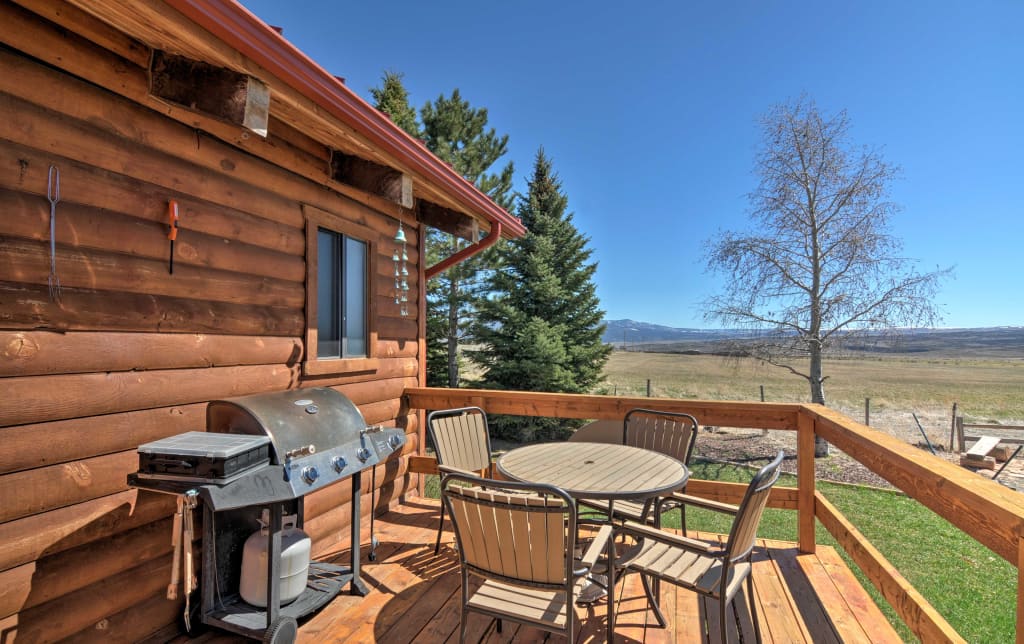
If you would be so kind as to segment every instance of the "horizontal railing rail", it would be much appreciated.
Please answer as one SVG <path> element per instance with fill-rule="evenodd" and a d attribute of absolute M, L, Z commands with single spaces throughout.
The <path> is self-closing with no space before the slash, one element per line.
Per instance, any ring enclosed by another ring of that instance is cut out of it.
<path fill-rule="evenodd" d="M 820 519 L 917 637 L 925 641 L 963 641 L 953 628 L 815 488 L 814 459 L 814 436 L 821 437 L 1010 562 L 1018 568 L 1017 643 L 1023 644 L 1024 590 L 1024 501 L 1020 494 L 922 450 L 910 449 L 906 443 L 848 418 L 821 405 L 671 399 L 465 389 L 407 388 L 403 397 L 408 408 L 430 410 L 475 405 L 493 414 L 582 419 L 620 419 L 630 409 L 637 407 L 694 414 L 704 425 L 797 431 L 797 489 L 779 490 L 771 506 L 797 508 L 799 550 L 812 553 L 815 548 L 815 518 Z M 728 497 L 733 491 L 712 482 L 693 481 L 689 493 Z M 416 469 L 429 468 L 429 461 L 423 460 Z"/>

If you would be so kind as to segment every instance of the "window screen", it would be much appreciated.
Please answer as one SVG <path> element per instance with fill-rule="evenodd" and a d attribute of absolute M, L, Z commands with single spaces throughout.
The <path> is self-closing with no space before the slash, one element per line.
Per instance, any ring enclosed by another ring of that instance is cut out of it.
<path fill-rule="evenodd" d="M 367 356 L 367 243 L 326 229 L 319 228 L 317 242 L 318 266 L 317 309 L 317 358 L 329 358 L 362 357 Z"/>

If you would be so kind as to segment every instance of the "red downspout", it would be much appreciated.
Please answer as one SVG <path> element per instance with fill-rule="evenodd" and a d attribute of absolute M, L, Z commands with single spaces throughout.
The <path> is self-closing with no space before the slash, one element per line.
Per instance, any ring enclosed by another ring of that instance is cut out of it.
<path fill-rule="evenodd" d="M 493 245 L 499 240 L 502 232 L 502 225 L 500 221 L 494 221 L 492 228 L 487 236 L 479 242 L 461 250 L 449 257 L 430 267 L 425 269 L 424 275 L 427 280 L 455 264 L 463 261 L 479 253 Z"/>

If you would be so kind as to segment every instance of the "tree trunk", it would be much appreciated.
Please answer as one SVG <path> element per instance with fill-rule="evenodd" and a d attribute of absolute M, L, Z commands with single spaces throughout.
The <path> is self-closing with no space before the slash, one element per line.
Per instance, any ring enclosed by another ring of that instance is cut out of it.
<path fill-rule="evenodd" d="M 809 380 L 811 392 L 811 402 L 824 405 L 825 401 L 822 373 L 822 352 L 820 343 L 816 342 L 810 344 L 810 375 Z M 815 449 L 814 454 L 816 458 L 829 456 L 829 443 L 816 434 L 815 439 Z"/>
<path fill-rule="evenodd" d="M 458 282 L 453 276 L 449 282 L 450 287 L 447 300 L 448 314 L 447 347 L 448 379 L 448 387 L 453 388 L 459 388 L 458 341 Z"/>

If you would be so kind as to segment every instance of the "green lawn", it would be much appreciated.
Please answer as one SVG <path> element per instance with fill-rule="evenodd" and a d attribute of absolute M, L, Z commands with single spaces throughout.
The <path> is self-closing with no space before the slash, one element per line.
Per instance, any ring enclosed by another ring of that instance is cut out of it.
<path fill-rule="evenodd" d="M 818 481 L 817 487 L 957 630 L 968 642 L 1009 642 L 1014 640 L 1017 580 L 1017 569 L 928 509 L 898 492 Z M 818 543 L 835 547 L 906 641 L 917 639 L 819 522 L 816 533 Z M 765 512 L 759 532 L 762 537 L 796 542 L 797 537 L 797 517 L 795 511 L 770 509 Z M 697 462 L 691 467 L 693 479 L 748 482 L 753 471 L 739 466 Z M 689 509 L 687 513 L 688 528 L 723 533 L 728 532 L 729 518 L 707 511 Z M 436 498 L 438 494 L 437 477 L 428 477 L 427 494 Z M 679 527 L 679 519 L 677 511 L 665 519 L 665 526 Z M 778 485 L 796 487 L 796 477 L 783 475 Z"/>

